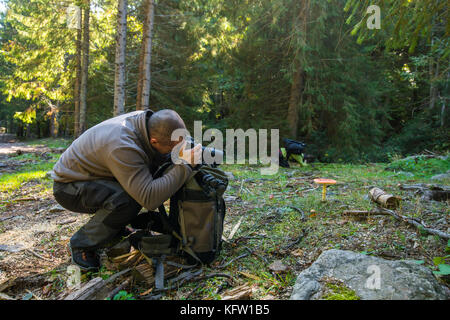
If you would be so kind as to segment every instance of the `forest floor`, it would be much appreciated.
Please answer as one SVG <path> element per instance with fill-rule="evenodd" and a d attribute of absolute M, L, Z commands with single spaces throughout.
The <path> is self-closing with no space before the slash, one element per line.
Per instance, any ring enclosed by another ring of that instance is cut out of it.
<path fill-rule="evenodd" d="M 415 227 L 385 215 L 374 215 L 367 217 L 350 217 L 343 214 L 344 210 L 369 210 L 375 207 L 368 197 L 369 188 L 376 186 L 403 199 L 397 213 L 423 221 L 429 227 L 449 233 L 450 221 L 449 201 L 422 201 L 419 195 L 399 188 L 399 184 L 437 183 L 429 179 L 435 174 L 444 173 L 450 169 L 449 157 L 441 162 L 421 163 L 398 170 L 391 165 L 370 163 L 362 165 L 313 163 L 303 167 L 281 168 L 276 176 L 261 176 L 259 166 L 245 165 L 223 165 L 222 169 L 233 174 L 225 198 L 227 209 L 225 221 L 223 249 L 217 261 L 201 271 L 204 276 L 196 281 L 187 281 L 179 287 L 165 292 L 158 298 L 165 299 L 220 299 L 234 288 L 243 286 L 251 289 L 251 299 L 289 299 L 297 275 L 312 264 L 323 251 L 330 249 L 343 249 L 394 260 L 409 259 L 437 271 L 437 265 L 444 262 L 449 250 L 447 241 L 419 230 Z M 66 285 L 68 277 L 67 268 L 71 263 L 67 245 L 72 234 L 88 220 L 90 216 L 71 212 L 59 207 L 52 195 L 52 181 L 47 174 L 59 157 L 61 152 L 71 141 L 62 140 L 43 140 L 25 143 L 0 143 L 0 294 L 13 299 L 63 299 L 69 292 Z M 118 299 L 148 299 L 151 286 L 132 281 L 127 283 Z M 109 262 L 96 273 L 83 273 L 81 280 L 86 282 L 95 277 L 106 279 L 119 270 Z M 337 180 L 337 184 L 328 188 L 326 203 L 321 201 L 321 188 L 312 181 L 316 178 L 329 178 Z M 450 186 L 450 182 L 447 178 L 438 184 Z"/>

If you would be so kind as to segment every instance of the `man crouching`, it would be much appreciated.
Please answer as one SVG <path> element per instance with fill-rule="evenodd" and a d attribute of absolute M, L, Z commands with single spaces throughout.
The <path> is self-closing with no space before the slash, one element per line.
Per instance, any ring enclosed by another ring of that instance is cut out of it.
<path fill-rule="evenodd" d="M 70 211 L 93 214 L 91 220 L 77 231 L 70 240 L 72 261 L 83 270 L 99 270 L 100 260 L 97 251 L 110 241 L 124 232 L 125 226 L 132 222 L 143 207 L 149 210 L 154 210 L 175 193 L 185 182 L 192 172 L 194 164 L 194 159 L 198 159 L 202 150 L 200 145 L 183 153 L 183 164 L 177 164 L 161 178 L 153 179 L 152 175 L 161 164 L 170 159 L 170 151 L 182 141 L 182 137 L 179 141 L 171 141 L 171 133 L 177 129 L 185 129 L 185 123 L 174 110 L 163 110 L 156 112 L 147 110 L 128 113 L 105 121 L 87 130 L 70 145 L 53 168 L 52 176 L 54 180 L 53 193 L 56 200 L 59 204 Z"/>

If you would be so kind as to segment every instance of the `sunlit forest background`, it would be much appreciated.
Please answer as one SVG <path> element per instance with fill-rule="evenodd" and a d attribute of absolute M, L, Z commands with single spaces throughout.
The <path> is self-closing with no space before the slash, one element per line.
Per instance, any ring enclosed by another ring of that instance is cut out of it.
<path fill-rule="evenodd" d="M 384 162 L 397 155 L 405 156 L 427 150 L 437 152 L 450 148 L 449 109 L 450 14 L 447 0 L 129 0 L 3 0 L 0 5 L 0 129 L 24 139 L 55 137 L 75 138 L 88 128 L 114 115 L 146 108 L 157 110 L 168 108 L 176 110 L 190 127 L 194 120 L 202 120 L 205 128 L 279 128 L 281 136 L 306 142 L 308 152 L 323 162 Z M 381 14 L 381 29 L 370 29 L 367 22 L 371 17 L 366 8 L 378 4 Z"/>

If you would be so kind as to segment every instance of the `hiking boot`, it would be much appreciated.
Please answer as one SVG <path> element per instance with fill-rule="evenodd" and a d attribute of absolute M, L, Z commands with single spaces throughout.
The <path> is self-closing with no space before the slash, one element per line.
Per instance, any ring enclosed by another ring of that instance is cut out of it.
<path fill-rule="evenodd" d="M 100 266 L 100 259 L 96 251 L 73 248 L 70 245 L 71 254 L 72 258 L 72 262 L 80 267 L 81 270 L 86 271 L 98 271 L 98 270 Z"/>

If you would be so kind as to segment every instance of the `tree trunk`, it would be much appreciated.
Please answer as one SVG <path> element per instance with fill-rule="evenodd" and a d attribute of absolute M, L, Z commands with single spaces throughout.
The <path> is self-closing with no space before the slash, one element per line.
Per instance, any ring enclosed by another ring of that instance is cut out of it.
<path fill-rule="evenodd" d="M 290 131 L 290 135 L 292 139 L 296 139 L 297 135 L 299 116 L 299 107 L 303 82 L 302 75 L 302 71 L 301 71 L 298 63 L 294 63 L 296 70 L 294 73 L 292 82 L 290 98 L 289 102 L 288 115 L 288 122 Z"/>
<path fill-rule="evenodd" d="M 50 133 L 52 138 L 56 138 L 58 137 L 59 125 L 57 117 L 59 110 L 59 101 L 57 101 L 56 104 L 56 106 L 51 106 L 50 126 Z"/>
<path fill-rule="evenodd" d="M 82 134 L 86 129 L 86 123 L 87 101 L 87 85 L 88 77 L 89 55 L 89 26 L 90 4 L 90 0 L 86 0 L 84 9 L 83 30 L 83 42 L 82 47 L 83 51 L 82 60 L 82 68 L 80 94 L 80 113 L 79 134 Z"/>
<path fill-rule="evenodd" d="M 445 125 L 445 120 L 446 114 L 445 116 L 446 108 L 446 100 L 445 98 L 440 96 L 440 94 L 439 93 L 439 97 L 442 103 L 441 112 L 441 120 L 440 124 L 443 129 Z M 443 92 L 449 92 L 447 91 L 448 89 L 450 75 L 450 72 L 448 72 L 447 75 L 447 79 L 445 87 L 445 91 Z"/>
<path fill-rule="evenodd" d="M 146 0 L 144 31 L 141 52 L 141 57 L 139 75 L 138 92 L 136 108 L 137 110 L 141 110 L 148 109 L 149 107 L 150 88 L 151 82 L 151 58 L 152 40 L 152 36 L 154 17 L 154 0 Z"/>
<path fill-rule="evenodd" d="M 82 60 L 82 31 L 81 26 L 77 28 L 76 45 L 76 74 L 74 88 L 74 136 L 76 139 L 79 135 L 80 124 L 79 126 L 80 119 L 80 90 L 81 84 L 82 64 L 81 66 Z"/>
<path fill-rule="evenodd" d="M 139 57 L 138 78 L 137 85 L 136 106 L 136 110 L 141 110 L 141 106 L 142 86 L 142 77 L 143 63 L 145 50 L 145 46 L 143 44 L 144 40 L 144 36 L 147 32 L 148 28 L 147 24 L 144 21 L 143 28 L 143 32 L 142 36 L 143 36 L 140 52 Z M 148 1 L 146 1 L 142 4 L 144 7 L 144 13 L 148 12 L 147 11 L 147 5 Z"/>
<path fill-rule="evenodd" d="M 294 70 L 292 80 L 291 90 L 287 117 L 290 134 L 293 139 L 297 138 L 298 125 L 299 119 L 299 109 L 302 99 L 302 93 L 304 86 L 304 81 L 302 61 L 301 57 L 303 54 L 306 41 L 307 26 L 309 15 L 309 0 L 305 0 L 301 2 L 301 6 L 299 15 L 294 17 L 293 28 L 293 33 L 296 34 L 298 26 L 300 29 L 300 37 L 297 50 L 294 59 Z"/>
<path fill-rule="evenodd" d="M 439 75 L 439 71 L 440 65 L 439 67 L 439 62 L 438 60 L 435 64 L 433 60 L 430 64 L 430 104 L 429 106 L 430 110 L 434 110 L 438 94 L 438 90 L 436 87 L 435 82 L 437 78 Z"/>
<path fill-rule="evenodd" d="M 124 113 L 125 97 L 125 59 L 126 43 L 127 21 L 127 0 L 119 0 L 118 8 L 117 23 L 117 35 L 115 63 L 115 77 L 114 100 L 114 116 L 116 116 Z"/>
<path fill-rule="evenodd" d="M 40 121 L 36 119 L 36 129 L 37 139 L 41 139 L 41 135 L 40 124 L 41 122 Z"/>

